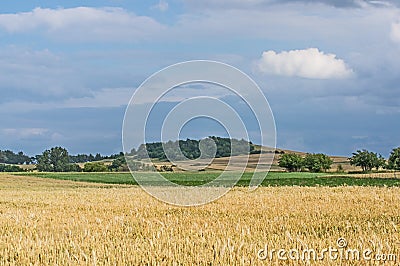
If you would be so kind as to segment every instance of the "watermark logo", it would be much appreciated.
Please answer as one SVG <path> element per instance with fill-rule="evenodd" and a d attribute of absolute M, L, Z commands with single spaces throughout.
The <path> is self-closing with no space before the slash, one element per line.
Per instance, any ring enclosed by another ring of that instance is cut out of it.
<path fill-rule="evenodd" d="M 346 238 L 340 238 L 336 241 L 336 245 L 321 249 L 309 248 L 299 249 L 295 248 L 289 249 L 282 249 L 270 248 L 266 244 L 264 248 L 258 250 L 257 254 L 258 260 L 269 261 L 290 261 L 288 260 L 297 261 L 322 261 L 327 260 L 336 261 L 340 260 L 345 261 L 368 261 L 391 262 L 397 262 L 397 255 L 395 254 L 383 253 L 375 252 L 371 249 L 367 248 L 363 249 L 353 248 L 349 247 Z"/>
<path fill-rule="evenodd" d="M 235 67 L 223 63 L 212 61 L 198 60 L 185 62 L 169 66 L 150 76 L 134 92 L 125 113 L 123 128 L 123 146 L 125 154 L 138 145 L 144 143 L 148 143 L 155 139 L 161 139 L 164 153 L 171 165 L 183 171 L 202 171 L 215 160 L 217 146 L 214 138 L 206 138 L 201 141 L 199 147 L 201 155 L 197 158 L 187 158 L 181 150 L 178 141 L 184 126 L 195 119 L 204 118 L 210 119 L 221 125 L 230 139 L 237 139 L 250 140 L 249 135 L 258 135 L 258 144 L 265 148 L 261 149 L 250 183 L 251 190 L 258 187 L 266 176 L 273 161 L 276 142 L 276 130 L 273 115 L 267 100 L 257 84 L 247 75 Z M 238 181 L 246 169 L 249 159 L 249 153 L 239 159 L 230 156 L 225 169 L 213 181 L 197 186 L 185 186 L 174 183 L 158 172 L 137 172 L 135 168 L 130 166 L 136 163 L 134 158 L 125 156 L 132 174 L 139 185 L 147 192 L 158 199 L 171 204 L 182 206 L 191 206 L 205 204 L 217 199 L 229 191 Z M 247 118 L 240 113 L 241 108 L 231 104 L 220 95 L 214 95 L 212 88 L 222 88 L 241 100 L 241 104 L 250 110 L 255 122 L 257 130 L 249 130 Z M 240 154 L 244 150 L 243 145 L 236 145 L 231 141 L 230 150 L 230 155 Z M 151 156 L 146 149 L 141 155 L 141 162 L 153 163 Z M 173 105 L 164 116 L 163 114 L 164 107 Z M 195 88 L 209 88 L 204 90 Z M 174 94 L 174 90 L 180 92 Z M 251 147 L 245 147 L 248 151 Z"/>

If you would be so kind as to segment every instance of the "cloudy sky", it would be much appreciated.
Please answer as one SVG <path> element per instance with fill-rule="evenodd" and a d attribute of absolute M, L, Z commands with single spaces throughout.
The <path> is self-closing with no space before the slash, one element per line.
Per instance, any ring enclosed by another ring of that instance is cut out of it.
<path fill-rule="evenodd" d="M 130 1 L 125 0 L 53 1 L 6 1 L 0 5 L 0 110 L 1 114 L 0 135 L 0 149 L 23 150 L 31 156 L 55 145 L 66 146 L 71 153 L 114 153 L 122 150 L 121 131 L 125 109 L 135 89 L 150 75 L 168 65 L 187 60 L 204 59 L 221 61 L 239 68 L 256 81 L 269 101 L 276 120 L 278 147 L 313 152 L 321 152 L 346 156 L 363 147 L 387 156 L 391 149 L 400 145 L 400 6 L 397 0 L 376 1 L 358 0 L 229 0 L 186 0 Z M 185 135 L 196 137 L 204 125 L 198 127 L 194 124 Z M 216 96 L 209 87 L 204 93 Z M 228 97 L 223 92 L 220 97 Z"/>

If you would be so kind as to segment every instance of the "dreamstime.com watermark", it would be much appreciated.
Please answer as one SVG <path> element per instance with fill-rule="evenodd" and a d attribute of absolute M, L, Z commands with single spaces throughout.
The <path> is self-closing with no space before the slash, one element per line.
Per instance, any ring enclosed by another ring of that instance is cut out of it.
<path fill-rule="evenodd" d="M 330 246 L 326 248 L 320 249 L 309 248 L 299 249 L 294 248 L 290 249 L 282 249 L 270 248 L 266 244 L 264 248 L 258 250 L 257 254 L 258 260 L 269 261 L 290 261 L 288 260 L 297 261 L 319 261 L 328 260 L 335 261 L 339 260 L 346 261 L 366 261 L 389 262 L 397 262 L 397 254 L 379 253 L 367 248 L 363 249 L 353 248 L 349 247 L 345 238 L 339 238 L 337 241 L 335 246 Z"/>

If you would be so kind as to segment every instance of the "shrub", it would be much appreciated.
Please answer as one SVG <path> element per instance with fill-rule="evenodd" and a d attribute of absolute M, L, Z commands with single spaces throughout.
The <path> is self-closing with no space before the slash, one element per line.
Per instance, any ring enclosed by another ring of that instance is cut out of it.
<path fill-rule="evenodd" d="M 10 165 L 0 164 L 0 172 L 22 172 L 25 170 L 20 167 L 15 165 Z"/>
<path fill-rule="evenodd" d="M 83 171 L 86 172 L 106 172 L 108 171 L 108 167 L 103 163 L 97 162 L 93 162 L 89 163 L 86 163 L 84 166 Z"/>

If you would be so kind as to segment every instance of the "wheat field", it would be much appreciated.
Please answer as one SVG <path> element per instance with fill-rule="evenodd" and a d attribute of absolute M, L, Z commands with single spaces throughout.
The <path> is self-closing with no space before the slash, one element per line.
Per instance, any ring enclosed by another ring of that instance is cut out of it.
<path fill-rule="evenodd" d="M 384 254 L 393 255 L 385 265 L 396 265 L 400 257 L 400 188 L 342 187 L 331 188 L 323 187 L 265 187 L 249 193 L 246 188 L 236 188 L 217 201 L 200 207 L 176 207 L 159 202 L 135 186 L 90 184 L 26 177 L 0 175 L 0 265 L 309 265 L 379 265 L 380 262 L 341 258 L 308 259 L 300 258 L 283 260 L 270 250 L 312 249 L 321 250 L 330 247 L 338 248 L 338 238 L 347 242 L 347 248 L 363 250 L 370 250 L 372 254 Z"/>

